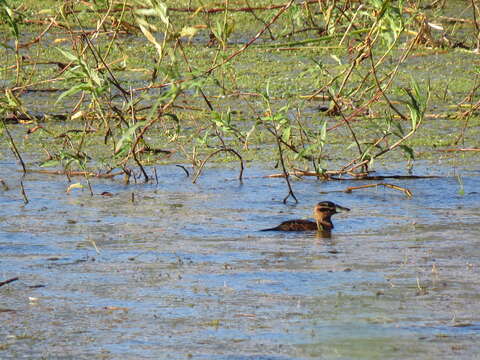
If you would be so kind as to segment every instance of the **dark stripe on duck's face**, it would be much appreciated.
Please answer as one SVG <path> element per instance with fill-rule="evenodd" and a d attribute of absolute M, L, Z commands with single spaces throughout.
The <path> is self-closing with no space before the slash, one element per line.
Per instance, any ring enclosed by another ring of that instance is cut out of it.
<path fill-rule="evenodd" d="M 323 206 L 328 207 L 335 207 L 335 204 L 333 202 L 327 201 L 323 201 L 325 202 L 320 202 L 316 205 L 318 206 L 322 206 L 323 208 Z"/>
<path fill-rule="evenodd" d="M 322 207 L 315 209 L 320 212 L 335 212 L 335 207 L 331 208 L 333 207 Z"/>
<path fill-rule="evenodd" d="M 330 213 L 335 213 L 339 211 L 350 211 L 350 209 L 341 206 L 328 201 L 326 202 L 322 202 L 318 203 L 315 210 L 319 212 Z"/>

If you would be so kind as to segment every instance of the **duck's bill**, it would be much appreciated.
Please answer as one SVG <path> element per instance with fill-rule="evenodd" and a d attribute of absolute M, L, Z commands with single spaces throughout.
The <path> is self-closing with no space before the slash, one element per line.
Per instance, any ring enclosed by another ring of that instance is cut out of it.
<path fill-rule="evenodd" d="M 350 211 L 350 209 L 345 207 L 339 206 L 341 205 L 336 204 L 335 207 L 336 205 L 336 211 L 339 212 L 343 212 Z"/>

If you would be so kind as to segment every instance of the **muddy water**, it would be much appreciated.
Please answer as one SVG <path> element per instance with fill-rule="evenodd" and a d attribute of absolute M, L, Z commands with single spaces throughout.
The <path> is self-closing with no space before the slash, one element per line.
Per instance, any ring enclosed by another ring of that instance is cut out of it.
<path fill-rule="evenodd" d="M 473 359 L 480 355 L 480 200 L 478 171 L 464 172 L 462 190 L 456 177 L 393 182 L 414 192 L 412 200 L 393 190 L 363 190 L 349 194 L 338 191 L 353 183 L 298 181 L 293 184 L 301 203 L 285 206 L 280 202 L 286 192 L 283 180 L 259 177 L 270 172 L 261 167 L 249 167 L 243 184 L 237 183 L 235 169 L 208 169 L 194 186 L 179 167 L 158 167 L 159 184 L 122 185 L 119 181 L 93 180 L 94 193 L 109 191 L 113 197 L 91 196 L 87 190 L 76 189 L 66 195 L 67 182 L 64 178 L 30 173 L 23 181 L 30 202 L 25 206 L 19 191 L 18 165 L 4 159 L 1 169 L 10 190 L 0 190 L 0 281 L 17 276 L 21 279 L 0 288 L 0 358 L 205 359 Z M 257 232 L 291 217 L 308 217 L 315 202 L 329 199 L 352 209 L 349 213 L 336 215 L 334 236 L 324 240 L 313 235 Z"/>

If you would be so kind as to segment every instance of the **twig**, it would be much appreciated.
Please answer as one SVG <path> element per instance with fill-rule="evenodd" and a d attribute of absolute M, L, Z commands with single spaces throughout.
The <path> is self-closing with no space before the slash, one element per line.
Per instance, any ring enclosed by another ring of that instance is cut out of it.
<path fill-rule="evenodd" d="M 350 178 L 342 178 L 330 177 L 331 180 L 363 180 L 380 180 L 389 179 L 406 180 L 423 179 L 427 179 L 442 178 L 442 176 L 429 175 L 425 176 L 409 175 L 401 175 L 379 176 L 375 176 L 355 174 L 348 174 L 354 177 Z"/>
<path fill-rule="evenodd" d="M 190 175 L 188 170 L 182 165 L 176 164 L 175 166 L 179 167 L 179 168 L 183 169 L 186 174 L 187 177 L 191 176 Z"/>
<path fill-rule="evenodd" d="M 19 277 L 16 277 L 3 281 L 0 282 L 0 287 L 15 281 L 19 280 Z"/>
<path fill-rule="evenodd" d="M 440 149 L 436 151 L 443 152 L 480 152 L 480 148 L 452 148 L 450 149 Z"/>
<path fill-rule="evenodd" d="M 290 196 L 294 199 L 297 204 L 298 200 L 295 195 L 292 188 L 289 177 L 289 173 L 287 172 L 286 167 L 284 161 L 282 145 L 280 141 L 280 137 L 278 134 L 276 127 L 274 127 L 275 136 L 279 153 L 280 162 L 282 167 L 283 172 L 288 188 L 289 191 L 287 195 L 283 200 L 284 205 L 287 201 Z"/>
<path fill-rule="evenodd" d="M 390 100 L 383 89 L 379 79 L 377 75 L 377 72 L 374 58 L 373 57 L 373 52 L 371 48 L 368 52 L 368 56 L 371 62 L 371 73 L 373 76 L 374 80 L 378 90 L 389 106 L 402 120 L 406 121 L 407 117 L 398 110 Z"/>
<path fill-rule="evenodd" d="M 94 194 L 91 184 L 89 180 L 89 176 L 91 176 L 87 173 L 89 172 L 85 172 L 84 176 L 88 186 L 90 193 L 90 194 L 93 198 Z"/>
<path fill-rule="evenodd" d="M 56 24 L 56 20 L 53 18 L 45 29 L 44 29 L 42 33 L 32 40 L 26 43 L 20 44 L 18 46 L 19 49 L 29 47 L 34 44 L 40 42 L 40 41 L 45 34 L 49 31 L 52 26 L 52 25 Z"/>
<path fill-rule="evenodd" d="M 196 173 L 193 178 L 192 183 L 196 183 L 197 180 L 201 173 L 203 169 L 203 168 L 208 160 L 215 155 L 223 151 L 232 153 L 238 157 L 240 161 L 240 166 L 239 181 L 242 181 L 243 174 L 244 168 L 243 159 L 239 153 L 233 149 L 229 148 L 222 148 L 213 152 L 204 159 L 200 165 Z"/>
<path fill-rule="evenodd" d="M 25 204 L 28 204 L 29 202 L 29 201 L 26 194 L 23 183 L 24 182 L 20 181 L 21 191 L 24 201 Z"/>
<path fill-rule="evenodd" d="M 3 117 L 1 117 L 2 123 L 6 133 L 9 139 L 10 143 L 12 147 L 12 150 L 20 162 L 23 170 L 24 175 L 27 171 L 25 164 L 18 150 L 12 137 L 10 133 Z"/>
<path fill-rule="evenodd" d="M 337 175 L 345 174 L 341 171 L 326 171 L 322 173 L 318 173 L 313 171 L 309 171 L 297 169 L 295 169 L 287 174 L 292 176 L 303 177 L 303 176 L 310 177 L 319 177 L 323 180 L 348 181 L 362 180 L 363 181 L 373 180 L 396 179 L 403 180 L 426 179 L 441 178 L 441 176 L 429 175 L 424 176 L 416 175 L 389 175 L 385 176 L 377 175 L 373 176 L 366 174 L 346 173 L 352 177 L 347 177 L 343 178 L 332 176 Z M 263 178 L 281 178 L 287 176 L 283 173 L 272 174 L 263 176 Z"/>
<path fill-rule="evenodd" d="M 283 173 L 279 173 L 267 175 L 263 176 L 263 178 L 282 178 L 288 175 L 289 176 L 295 176 L 299 177 L 306 176 L 315 177 L 319 177 L 323 180 L 327 180 L 329 179 L 328 172 L 322 174 L 317 172 L 312 171 L 308 171 L 296 169 L 292 170 L 294 171 L 287 172 L 287 174 Z"/>
<path fill-rule="evenodd" d="M 350 193 L 354 190 L 368 188 L 382 186 L 390 188 L 401 191 L 409 198 L 413 196 L 413 194 L 409 189 L 401 187 L 396 185 L 385 183 L 379 183 L 375 184 L 368 184 L 359 186 L 349 187 L 344 190 L 344 192 L 349 193 Z"/>

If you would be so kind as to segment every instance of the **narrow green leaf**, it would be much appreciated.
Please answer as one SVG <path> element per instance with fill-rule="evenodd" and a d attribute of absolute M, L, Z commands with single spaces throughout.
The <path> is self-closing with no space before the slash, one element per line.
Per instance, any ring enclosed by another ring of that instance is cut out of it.
<path fill-rule="evenodd" d="M 115 149 L 115 153 L 118 153 L 121 149 L 123 145 L 123 143 L 127 141 L 127 140 L 131 140 L 134 133 L 139 127 L 146 125 L 147 121 L 141 121 L 137 123 L 128 128 L 118 142 Z"/>

